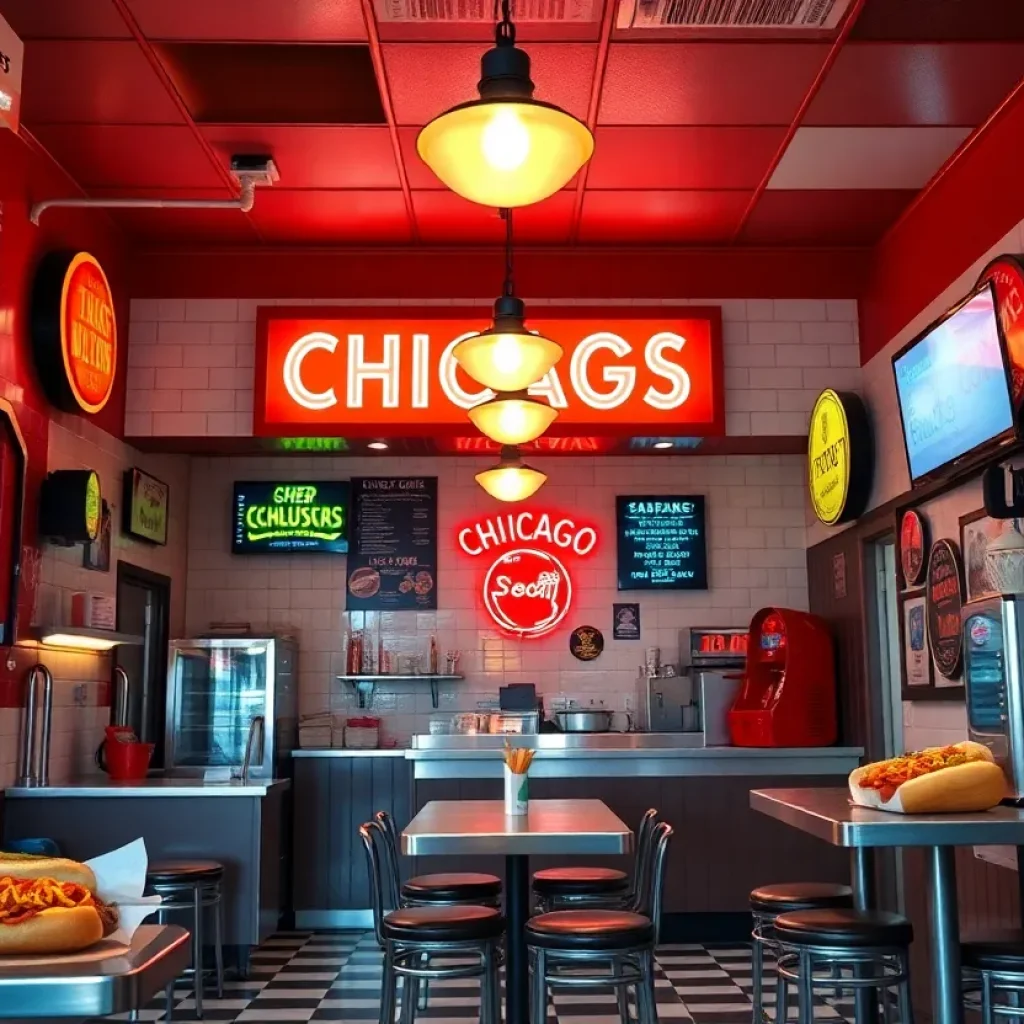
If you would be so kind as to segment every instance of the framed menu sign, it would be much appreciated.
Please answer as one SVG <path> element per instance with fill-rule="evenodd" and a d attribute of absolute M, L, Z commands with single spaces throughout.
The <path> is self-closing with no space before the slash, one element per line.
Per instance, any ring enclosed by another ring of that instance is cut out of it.
<path fill-rule="evenodd" d="M 704 495 L 687 496 L 619 496 L 616 500 L 617 530 L 617 590 L 706 590 L 708 586 Z"/>
<path fill-rule="evenodd" d="M 958 544 L 942 538 L 932 545 L 928 562 L 926 592 L 927 626 L 928 638 L 937 671 L 947 680 L 957 680 L 960 671 L 962 650 L 961 612 L 963 600 L 962 566 Z M 957 686 L 956 682 L 947 685 L 937 680 L 937 686 Z"/>
<path fill-rule="evenodd" d="M 437 607 L 437 477 L 374 477 L 353 479 L 351 483 L 351 504 L 352 524 L 347 569 L 347 609 L 351 611 L 406 610 L 431 610 Z"/>

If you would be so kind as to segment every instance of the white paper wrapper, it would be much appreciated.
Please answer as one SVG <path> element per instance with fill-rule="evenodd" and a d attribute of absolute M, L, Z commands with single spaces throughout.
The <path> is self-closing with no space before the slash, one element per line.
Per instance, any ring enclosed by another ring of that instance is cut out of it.
<path fill-rule="evenodd" d="M 161 903 L 161 896 L 143 896 L 148 866 L 148 856 L 144 840 L 140 838 L 127 845 L 85 862 L 92 869 L 97 881 L 97 896 L 105 903 L 116 904 L 119 914 L 119 928 L 104 941 L 129 946 L 132 937 L 139 926 Z"/>

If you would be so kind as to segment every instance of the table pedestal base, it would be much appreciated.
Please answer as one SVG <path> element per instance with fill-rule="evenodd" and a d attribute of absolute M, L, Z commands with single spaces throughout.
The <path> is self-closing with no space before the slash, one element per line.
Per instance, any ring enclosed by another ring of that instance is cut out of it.
<path fill-rule="evenodd" d="M 529 968 L 525 932 L 525 926 L 530 916 L 530 873 L 528 856 L 506 856 L 505 886 L 506 936 L 506 1024 L 529 1024 Z"/>

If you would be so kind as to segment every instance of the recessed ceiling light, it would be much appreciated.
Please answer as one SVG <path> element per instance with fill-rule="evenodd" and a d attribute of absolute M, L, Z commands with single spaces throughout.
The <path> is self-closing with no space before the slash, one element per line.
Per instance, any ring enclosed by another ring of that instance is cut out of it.
<path fill-rule="evenodd" d="M 370 441 L 367 447 L 374 450 L 387 450 L 389 447 L 388 443 L 383 441 Z"/>
<path fill-rule="evenodd" d="M 669 449 L 673 447 L 673 442 L 669 441 L 658 441 L 653 444 L 653 448 L 658 449 Z"/>

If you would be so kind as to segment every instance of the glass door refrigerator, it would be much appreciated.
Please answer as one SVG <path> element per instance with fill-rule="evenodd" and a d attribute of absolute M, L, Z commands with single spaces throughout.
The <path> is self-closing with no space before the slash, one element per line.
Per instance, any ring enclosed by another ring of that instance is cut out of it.
<path fill-rule="evenodd" d="M 264 717 L 262 750 L 252 752 L 250 774 L 254 778 L 282 777 L 290 774 L 290 753 L 297 744 L 297 647 L 292 638 L 265 635 L 257 636 L 204 638 L 172 641 L 170 652 L 166 738 L 167 770 L 171 774 L 201 775 L 210 769 L 230 769 L 232 775 L 241 774 L 253 718 Z"/>

